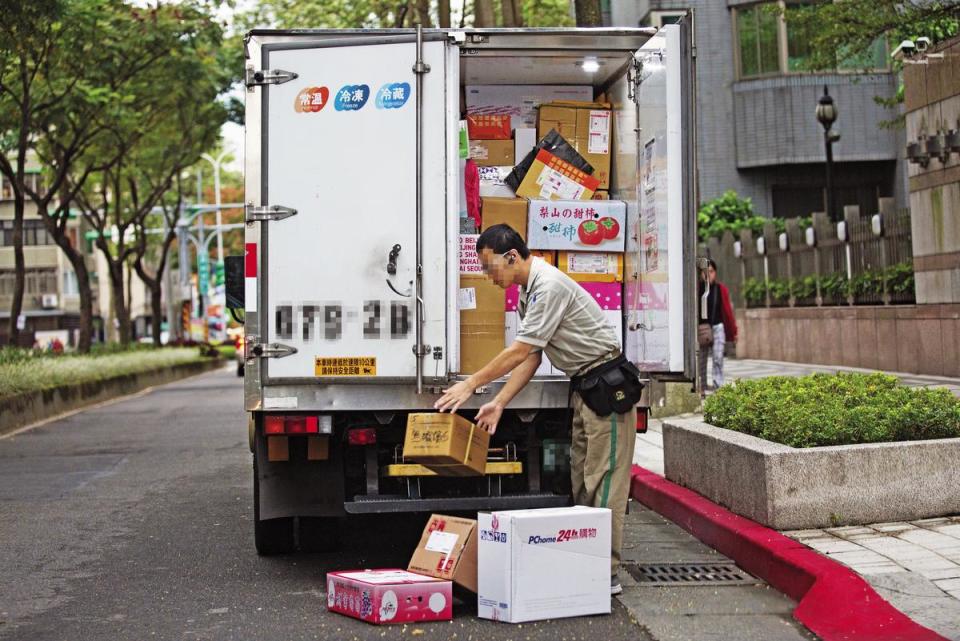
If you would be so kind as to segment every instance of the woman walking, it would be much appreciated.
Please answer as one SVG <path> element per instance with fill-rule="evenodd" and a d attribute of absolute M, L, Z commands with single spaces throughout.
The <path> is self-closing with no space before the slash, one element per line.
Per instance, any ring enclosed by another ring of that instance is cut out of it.
<path fill-rule="evenodd" d="M 738 330 L 727 287 L 717 280 L 717 267 L 714 260 L 709 259 L 707 269 L 702 271 L 702 278 L 699 285 L 698 298 L 699 388 L 703 398 L 707 389 L 707 359 L 712 353 L 713 363 L 713 390 L 723 385 L 723 368 L 724 348 L 727 341 L 736 343 Z"/>

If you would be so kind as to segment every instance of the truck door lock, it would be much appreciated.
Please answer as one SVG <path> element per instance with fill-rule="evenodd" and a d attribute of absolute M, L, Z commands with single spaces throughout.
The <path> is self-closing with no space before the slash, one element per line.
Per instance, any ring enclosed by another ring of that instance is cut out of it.
<path fill-rule="evenodd" d="M 389 275 L 396 275 L 397 271 L 397 258 L 401 250 L 401 245 L 395 244 L 391 250 L 389 254 L 387 267 L 387 271 Z"/>

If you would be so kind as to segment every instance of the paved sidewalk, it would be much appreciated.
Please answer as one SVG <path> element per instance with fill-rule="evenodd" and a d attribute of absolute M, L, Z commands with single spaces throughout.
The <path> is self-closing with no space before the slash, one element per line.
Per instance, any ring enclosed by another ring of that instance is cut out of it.
<path fill-rule="evenodd" d="M 885 599 L 917 622 L 954 641 L 960 641 L 960 515 L 910 522 L 878 523 L 860 527 L 848 527 L 782 532 L 784 534 L 849 567 L 863 577 Z M 832 373 L 842 371 L 871 372 L 862 369 L 756 360 L 728 359 L 724 366 L 727 382 L 778 375 L 801 376 L 817 372 Z M 663 476 L 663 453 L 662 422 L 651 418 L 648 433 L 637 435 L 634 463 Z M 906 385 L 918 387 L 945 387 L 960 397 L 960 379 L 895 373 Z"/>

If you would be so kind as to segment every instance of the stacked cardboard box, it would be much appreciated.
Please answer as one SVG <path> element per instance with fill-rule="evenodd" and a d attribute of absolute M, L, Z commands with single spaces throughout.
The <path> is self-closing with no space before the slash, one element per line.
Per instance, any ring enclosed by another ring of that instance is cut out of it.
<path fill-rule="evenodd" d="M 542 138 L 552 129 L 557 130 L 583 157 L 594 169 L 593 176 L 599 180 L 599 189 L 608 190 L 610 182 L 612 112 L 608 103 L 598 103 L 570 101 L 542 104 L 539 109 L 538 120 L 538 136 Z"/>

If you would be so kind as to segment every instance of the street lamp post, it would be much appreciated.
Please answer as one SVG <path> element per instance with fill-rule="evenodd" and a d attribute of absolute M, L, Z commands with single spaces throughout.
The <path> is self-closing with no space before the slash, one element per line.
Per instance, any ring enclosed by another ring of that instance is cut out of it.
<path fill-rule="evenodd" d="M 824 129 L 824 139 L 826 154 L 826 206 L 827 214 L 832 221 L 836 221 L 836 210 L 834 200 L 833 183 L 833 163 L 832 144 L 840 139 L 840 134 L 830 130 L 839 113 L 829 92 L 826 85 L 824 85 L 824 94 L 820 97 L 816 110 L 816 117 Z"/>

